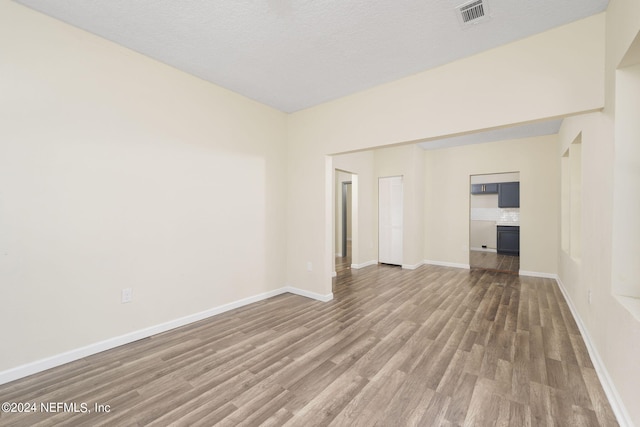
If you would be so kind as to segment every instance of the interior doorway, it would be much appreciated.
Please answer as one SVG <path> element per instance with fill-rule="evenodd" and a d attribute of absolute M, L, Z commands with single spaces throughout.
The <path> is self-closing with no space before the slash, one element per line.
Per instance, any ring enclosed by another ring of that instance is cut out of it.
<path fill-rule="evenodd" d="M 490 174 L 470 175 L 470 194 L 469 264 L 472 269 L 478 269 L 518 274 L 520 267 L 520 177 L 519 172 L 507 172 Z"/>
<path fill-rule="evenodd" d="M 355 201 L 357 190 L 357 175 L 343 170 L 335 169 L 335 215 L 334 220 L 335 228 L 334 240 L 335 250 L 334 271 L 336 275 L 350 269 L 354 258 L 354 253 L 357 246 L 356 237 L 357 211 Z"/>

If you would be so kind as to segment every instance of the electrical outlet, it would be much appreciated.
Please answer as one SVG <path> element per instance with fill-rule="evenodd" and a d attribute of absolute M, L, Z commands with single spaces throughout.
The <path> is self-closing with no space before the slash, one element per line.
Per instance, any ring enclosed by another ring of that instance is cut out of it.
<path fill-rule="evenodd" d="M 312 263 L 313 262 L 309 261 L 307 263 L 307 271 L 311 272 L 313 268 Z"/>
<path fill-rule="evenodd" d="M 126 288 L 121 290 L 121 302 L 124 303 L 128 303 L 132 301 L 132 288 Z"/>
<path fill-rule="evenodd" d="M 592 295 L 591 290 L 588 290 L 588 303 L 591 304 L 592 300 Z"/>

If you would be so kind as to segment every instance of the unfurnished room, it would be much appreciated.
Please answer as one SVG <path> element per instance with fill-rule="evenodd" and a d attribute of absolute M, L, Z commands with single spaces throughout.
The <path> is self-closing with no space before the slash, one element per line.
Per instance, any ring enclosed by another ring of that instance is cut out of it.
<path fill-rule="evenodd" d="M 180 426 L 355 426 L 640 426 L 640 3 L 636 0 L 492 0 L 214 1 L 0 0 L 0 356 L 0 426 Z"/>

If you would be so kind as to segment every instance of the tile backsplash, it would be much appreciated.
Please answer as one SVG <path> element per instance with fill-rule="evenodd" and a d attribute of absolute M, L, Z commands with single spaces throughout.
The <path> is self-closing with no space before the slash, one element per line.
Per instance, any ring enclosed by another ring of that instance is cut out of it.
<path fill-rule="evenodd" d="M 471 208 L 470 217 L 471 220 L 494 221 L 500 225 L 510 225 L 519 226 L 520 216 L 520 208 Z"/>

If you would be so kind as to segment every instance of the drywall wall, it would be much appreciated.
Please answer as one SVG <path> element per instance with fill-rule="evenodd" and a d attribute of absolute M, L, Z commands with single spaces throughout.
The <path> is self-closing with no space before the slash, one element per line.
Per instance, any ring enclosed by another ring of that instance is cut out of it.
<path fill-rule="evenodd" d="M 603 106 L 604 13 L 416 75 L 290 115 L 288 119 L 287 153 L 289 173 L 287 207 L 288 223 L 287 284 L 322 294 L 330 293 L 333 246 L 332 236 L 333 224 L 332 198 L 333 172 L 329 155 L 358 150 L 467 132 L 597 109 Z M 455 250 L 448 249 L 437 255 L 450 262 L 463 262 L 462 247 L 469 241 L 461 235 L 456 238 Z M 309 272 L 306 267 L 309 262 L 318 267 Z M 544 262 L 550 269 L 556 261 Z M 427 232 L 424 239 L 431 239 Z"/>
<path fill-rule="evenodd" d="M 353 209 L 357 217 L 353 222 L 357 224 L 352 231 L 354 236 L 352 243 L 352 266 L 356 268 L 377 262 L 377 181 L 374 177 L 374 155 L 372 151 L 362 151 L 347 154 L 332 156 L 333 166 L 338 169 L 352 172 L 357 179 L 357 189 L 352 186 L 352 190 L 356 197 L 357 212 Z"/>
<path fill-rule="evenodd" d="M 480 251 L 485 250 L 495 252 L 497 251 L 497 227 L 495 221 L 471 220 L 470 223 L 470 242 L 469 244 L 470 250 L 478 250 Z"/>
<path fill-rule="evenodd" d="M 575 259 L 563 250 L 559 250 L 559 277 L 579 318 L 586 330 L 585 338 L 593 347 L 605 370 L 600 373 L 615 405 L 623 423 L 640 426 L 640 408 L 637 404 L 640 399 L 640 367 L 637 362 L 640 351 L 640 320 L 619 299 L 613 282 L 617 273 L 612 268 L 612 262 L 637 264 L 637 257 L 616 257 L 616 251 L 637 247 L 637 217 L 631 218 L 615 210 L 629 207 L 614 201 L 614 193 L 627 188 L 627 183 L 619 180 L 616 172 L 619 163 L 626 164 L 639 160 L 631 158 L 637 151 L 626 152 L 617 150 L 617 108 L 621 107 L 616 100 L 617 84 L 616 71 L 632 43 L 640 31 L 640 3 L 634 0 L 618 0 L 609 4 L 606 19 L 605 107 L 603 113 L 589 114 L 565 119 L 560 131 L 560 146 L 557 154 L 558 160 L 577 136 L 581 134 L 582 158 L 582 217 L 580 259 Z M 619 266 L 621 271 L 636 267 L 628 264 Z M 617 233 L 612 230 L 621 225 L 625 231 Z M 617 221 L 630 221 L 628 229 Z M 629 200 L 631 192 L 623 196 Z"/>
<path fill-rule="evenodd" d="M 559 270 L 617 389 L 636 424 L 640 424 L 637 357 L 638 323 L 611 295 L 610 238 L 613 140 L 614 70 L 640 27 L 640 4 L 633 0 L 619 0 L 611 4 L 607 13 L 606 69 L 604 65 L 604 13 L 454 63 L 285 117 L 280 113 L 162 65 L 127 50 L 6 1 L 0 3 L 0 193 L 0 281 L 3 291 L 0 322 L 14 326 L 3 335 L 0 370 L 282 286 L 283 282 L 328 295 L 332 269 L 333 163 L 339 163 L 330 154 L 460 133 L 593 110 L 606 105 L 605 114 L 567 121 L 561 139 L 563 146 L 581 130 L 585 136 L 586 164 L 601 162 L 593 171 L 594 194 L 583 201 L 590 210 L 582 225 L 599 225 L 590 240 L 584 241 L 581 265 L 559 254 Z M 460 235 L 451 249 L 433 249 L 433 227 L 425 227 L 424 254 L 459 262 Z M 429 158 L 425 158 L 425 212 L 430 212 Z M 120 305 L 120 289 L 131 285 L 135 301 Z M 465 218 L 439 219 L 439 226 L 464 225 Z M 598 303 L 587 305 L 584 286 L 593 290 Z M 554 265 L 541 258 L 531 269 Z M 374 221 L 358 227 L 375 233 Z M 286 277 L 281 264 L 286 252 Z M 533 255 L 541 250 L 531 245 Z"/>
<path fill-rule="evenodd" d="M 403 176 L 403 253 L 402 267 L 411 269 L 421 265 L 424 259 L 423 252 L 424 220 L 424 199 L 425 195 L 424 182 L 424 164 L 422 160 L 423 150 L 415 145 L 405 145 L 374 150 L 375 162 L 375 173 L 376 179 L 384 177 Z"/>
<path fill-rule="evenodd" d="M 640 181 L 639 177 L 640 165 L 640 125 L 639 117 L 640 107 L 640 58 L 637 63 L 618 69 L 616 76 L 615 137 L 614 181 L 616 184 L 613 197 L 614 214 L 613 221 L 613 263 L 612 268 L 614 289 L 616 293 L 636 299 L 638 317 L 640 320 L 640 265 L 637 261 L 640 253 L 640 239 L 628 239 L 629 235 L 640 236 L 640 201 L 631 195 L 640 195 Z M 640 55 L 640 32 L 632 48 Z"/>
<path fill-rule="evenodd" d="M 470 184 L 483 183 L 489 183 L 510 182 L 514 182 L 519 181 L 519 176 L 518 172 L 511 172 L 509 173 L 493 174 L 475 175 L 470 178 Z M 496 201 L 497 204 L 497 198 Z"/>
<path fill-rule="evenodd" d="M 279 288 L 284 284 L 286 165 L 285 161 L 286 115 L 11 2 L 2 1 L 0 5 L 0 252 L 0 324 L 5 325 L 0 352 L 0 371 Z M 133 302 L 121 305 L 121 288 L 133 288 Z"/>
<path fill-rule="evenodd" d="M 547 136 L 448 148 L 424 152 L 426 176 L 425 243 L 425 258 L 430 261 L 447 262 L 464 265 L 469 263 L 469 184 L 471 175 L 519 171 L 520 189 L 520 271 L 552 275 L 557 273 L 557 258 L 558 232 L 559 166 L 557 160 L 557 135 Z"/>

